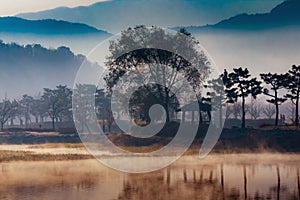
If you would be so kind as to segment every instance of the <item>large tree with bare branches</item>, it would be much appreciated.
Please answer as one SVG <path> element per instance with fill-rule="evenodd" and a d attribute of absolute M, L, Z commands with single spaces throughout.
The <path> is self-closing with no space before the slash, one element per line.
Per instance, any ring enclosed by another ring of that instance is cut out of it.
<path fill-rule="evenodd" d="M 108 57 L 107 64 L 109 72 L 105 78 L 108 89 L 112 91 L 117 83 L 122 81 L 122 88 L 118 88 L 124 92 L 134 88 L 139 87 L 139 91 L 134 93 L 132 102 L 142 102 L 145 104 L 161 104 L 164 108 L 166 112 L 166 120 L 169 121 L 172 111 L 176 110 L 176 91 L 183 90 L 187 87 L 181 80 L 185 78 L 198 94 L 200 94 L 201 85 L 209 73 L 209 64 L 207 59 L 202 51 L 198 51 L 197 46 L 198 42 L 190 34 L 183 30 L 176 34 L 171 34 L 161 28 L 156 27 L 148 28 L 144 26 L 139 26 L 134 28 L 130 28 L 122 32 L 119 40 L 110 42 L 110 51 L 111 55 Z M 169 49 L 155 49 L 156 44 L 159 44 Z M 157 84 L 146 84 L 150 82 L 154 82 Z M 142 105 L 146 107 L 151 107 L 148 105 Z M 154 100 L 149 102 L 152 98 Z M 128 76 L 126 79 L 126 73 Z M 121 93 L 122 91 L 117 91 Z"/>

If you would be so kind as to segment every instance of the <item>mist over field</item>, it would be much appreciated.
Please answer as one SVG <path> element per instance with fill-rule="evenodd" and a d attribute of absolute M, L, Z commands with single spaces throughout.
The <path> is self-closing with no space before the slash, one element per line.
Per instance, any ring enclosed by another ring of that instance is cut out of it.
<path fill-rule="evenodd" d="M 298 64 L 300 60 L 299 54 L 300 50 L 300 29 L 291 27 L 290 28 L 255 31 L 239 31 L 217 30 L 198 33 L 194 33 L 194 35 L 208 52 L 222 72 L 223 69 L 231 69 L 234 67 L 247 67 L 254 76 L 257 76 L 261 73 L 271 72 L 284 73 L 290 68 L 292 64 Z"/>

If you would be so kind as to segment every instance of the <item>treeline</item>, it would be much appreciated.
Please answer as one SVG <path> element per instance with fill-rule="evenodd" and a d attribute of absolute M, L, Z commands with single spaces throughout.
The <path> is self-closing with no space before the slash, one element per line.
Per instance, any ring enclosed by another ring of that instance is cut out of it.
<path fill-rule="evenodd" d="M 293 65 L 287 73 L 283 74 L 272 73 L 260 74 L 260 80 L 256 77 L 252 77 L 248 69 L 236 68 L 231 72 L 225 71 L 216 79 L 210 80 L 205 87 L 209 89 L 208 98 L 201 98 L 207 102 L 222 105 L 219 108 L 227 106 L 226 119 L 232 114 L 236 120 L 239 116 L 242 121 L 241 127 L 246 128 L 246 112 L 255 119 L 259 117 L 262 111 L 269 120 L 275 113 L 275 124 L 277 127 L 279 120 L 279 109 L 280 105 L 289 100 L 295 105 L 294 116 L 294 124 L 298 127 L 299 121 L 300 78 L 300 66 Z M 39 97 L 33 97 L 26 94 L 19 100 L 13 100 L 5 99 L 0 102 L 0 120 L 1 130 L 3 130 L 5 124 L 14 125 L 15 121 L 19 120 L 19 125 L 27 127 L 32 122 L 37 123 L 35 124 L 51 121 L 53 130 L 55 127 L 55 122 L 68 122 L 74 120 L 72 112 L 76 112 L 77 119 L 82 126 L 82 130 L 88 127 L 91 111 L 95 111 L 98 119 L 106 123 L 109 129 L 112 125 L 114 116 L 110 108 L 110 94 L 106 93 L 104 89 L 98 89 L 93 85 L 84 84 L 82 85 L 77 85 L 74 91 L 66 86 L 60 85 L 53 89 L 45 88 Z M 247 98 L 251 97 L 254 99 L 260 95 L 264 95 L 268 97 L 267 102 L 270 105 L 265 105 L 264 108 L 260 105 L 254 105 L 251 100 L 250 104 Z M 72 107 L 72 95 L 74 94 L 76 101 Z M 94 104 L 91 100 L 95 100 Z M 119 117 L 120 113 L 116 113 Z"/>
<path fill-rule="evenodd" d="M 77 111 L 76 108 L 72 108 L 72 99 L 73 91 L 66 86 L 60 85 L 53 89 L 48 88 L 44 88 L 43 93 L 38 97 L 33 97 L 27 94 L 23 95 L 21 99 L 17 100 L 10 100 L 6 98 L 0 102 L 0 120 L 1 130 L 3 130 L 5 124 L 14 125 L 15 120 L 20 120 L 18 124 L 27 128 L 30 123 L 40 124 L 51 120 L 53 130 L 55 130 L 55 122 L 68 122 L 73 121 L 72 111 Z M 87 105 L 91 105 L 84 101 L 90 94 L 94 95 L 96 104 L 95 111 L 97 112 L 97 116 L 102 119 L 107 118 L 106 113 L 108 113 L 107 107 L 110 101 L 109 96 L 105 93 L 103 89 L 98 89 L 92 85 L 78 85 L 74 91 L 74 95 L 81 95 L 81 99 L 83 104 Z M 81 110 L 81 114 L 85 114 L 86 111 Z"/>
<path fill-rule="evenodd" d="M 294 123 L 297 127 L 299 124 L 299 110 L 300 88 L 300 66 L 293 65 L 289 71 L 283 74 L 273 73 L 264 73 L 260 74 L 260 80 L 256 77 L 252 77 L 248 69 L 236 68 L 230 73 L 226 70 L 216 79 L 209 81 L 208 88 L 213 90 L 207 94 L 223 106 L 227 104 L 232 105 L 231 108 L 233 113 L 241 109 L 242 128 L 245 128 L 246 111 L 248 110 L 251 116 L 257 117 L 260 111 L 258 107 L 248 108 L 246 101 L 248 97 L 257 98 L 257 96 L 262 94 L 268 97 L 266 101 L 275 107 L 275 126 L 277 126 L 279 121 L 279 108 L 285 101 L 290 100 L 295 105 L 294 116 Z M 274 111 L 272 107 L 265 107 L 263 111 L 270 118 L 274 115 Z M 238 103 L 240 100 L 240 108 Z"/>
<path fill-rule="evenodd" d="M 18 70 L 21 65 L 24 71 L 24 67 L 30 67 L 51 66 L 55 65 L 59 68 L 65 65 L 68 66 L 76 66 L 80 65 L 85 58 L 85 56 L 81 55 L 76 55 L 67 47 L 62 46 L 55 49 L 48 49 L 44 47 L 39 44 L 25 45 L 20 45 L 16 43 L 5 43 L 0 39 L 0 63 L 3 68 L 5 66 L 16 67 Z"/>

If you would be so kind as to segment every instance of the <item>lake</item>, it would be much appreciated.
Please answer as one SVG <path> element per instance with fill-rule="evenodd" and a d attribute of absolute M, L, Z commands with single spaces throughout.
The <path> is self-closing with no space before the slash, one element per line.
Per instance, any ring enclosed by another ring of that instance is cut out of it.
<path fill-rule="evenodd" d="M 93 200 L 134 199 L 152 200 L 161 199 L 212 199 L 214 200 L 223 199 L 300 199 L 300 182 L 299 177 L 300 159 L 300 155 L 284 154 L 213 154 L 202 160 L 195 156 L 185 156 L 167 168 L 152 173 L 138 174 L 130 174 L 118 172 L 104 166 L 97 161 L 93 160 L 66 161 L 26 162 L 18 162 L 0 163 L 0 199 L 16 199 L 20 200 L 25 199 L 31 200 L 40 199 L 50 200 L 59 199 L 89 199 Z"/>

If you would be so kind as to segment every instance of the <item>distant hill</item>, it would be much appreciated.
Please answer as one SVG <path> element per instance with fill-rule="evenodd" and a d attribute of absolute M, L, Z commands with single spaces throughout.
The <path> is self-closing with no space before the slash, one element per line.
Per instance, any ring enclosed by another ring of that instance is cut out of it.
<path fill-rule="evenodd" d="M 5 43 L 0 40 L 0 98 L 4 97 L 4 93 L 7 93 L 9 97 L 15 97 L 19 95 L 27 93 L 32 95 L 36 94 L 46 87 L 54 87 L 60 84 L 67 84 L 70 88 L 73 84 L 77 71 L 86 57 L 82 55 L 76 55 L 68 48 L 63 46 L 55 49 L 47 49 L 38 44 L 28 45 L 25 46 L 14 43 Z M 91 66 L 99 67 L 98 65 L 87 62 Z"/>
<path fill-rule="evenodd" d="M 22 13 L 16 16 L 28 19 L 58 19 L 73 22 L 78 22 L 90 25 L 97 28 L 111 32 L 118 32 L 133 26 L 143 24 L 149 26 L 155 25 L 165 27 L 172 27 L 180 25 L 186 26 L 191 25 L 198 25 L 211 24 L 242 12 L 250 13 L 265 12 L 284 0 L 275 0 L 259 2 L 260 1 L 230 0 L 221 0 L 217 1 L 205 0 L 111 0 L 96 3 L 89 6 L 82 6 L 71 8 L 65 7 L 61 7 L 49 10 L 30 13 Z"/>
<path fill-rule="evenodd" d="M 192 31 L 197 31 L 213 29 L 239 30 L 262 30 L 278 28 L 283 28 L 293 26 L 300 27 L 300 0 L 287 0 L 282 3 L 278 5 L 274 8 L 268 13 L 256 14 L 240 14 L 225 20 L 220 21 L 220 22 L 212 25 L 202 26 L 197 26 L 187 27 L 188 30 Z"/>
<path fill-rule="evenodd" d="M 92 34 L 96 34 L 109 35 L 109 33 L 84 24 L 78 23 L 73 23 L 65 21 L 60 21 L 52 19 L 38 20 L 28 20 L 16 17 L 0 17 L 0 33 L 20 33 L 24 34 L 28 33 L 32 34 L 53 35 L 61 35 Z"/>

